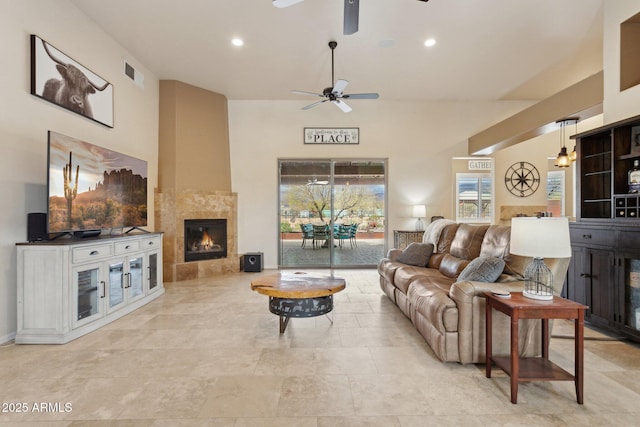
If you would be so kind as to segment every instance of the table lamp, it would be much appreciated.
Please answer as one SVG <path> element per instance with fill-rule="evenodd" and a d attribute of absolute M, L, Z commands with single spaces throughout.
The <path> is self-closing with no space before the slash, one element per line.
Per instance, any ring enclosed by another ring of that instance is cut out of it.
<path fill-rule="evenodd" d="M 415 229 L 416 231 L 420 231 L 424 230 L 424 224 L 421 218 L 426 217 L 426 209 L 425 205 L 414 205 L 413 208 L 413 217 L 417 218 L 415 225 Z"/>
<path fill-rule="evenodd" d="M 553 300 L 553 275 L 551 271 L 544 263 L 544 258 L 566 258 L 571 256 L 571 248 L 569 234 L 568 219 L 564 217 L 512 217 L 511 228 L 510 254 L 533 257 L 532 263 L 524 270 L 525 289 L 522 294 L 526 297 L 541 300 Z"/>

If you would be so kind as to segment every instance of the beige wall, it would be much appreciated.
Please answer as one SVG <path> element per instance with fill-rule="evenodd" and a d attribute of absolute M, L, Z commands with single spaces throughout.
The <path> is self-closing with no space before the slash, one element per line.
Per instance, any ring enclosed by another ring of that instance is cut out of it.
<path fill-rule="evenodd" d="M 451 157 L 467 156 L 467 138 L 491 123 L 495 123 L 531 104 L 520 102 L 441 102 L 425 103 L 388 101 L 382 98 L 375 101 L 353 101 L 351 113 L 345 114 L 333 105 L 325 104 L 312 110 L 302 111 L 305 101 L 229 101 L 229 124 L 233 191 L 238 193 L 238 250 L 240 254 L 259 250 L 265 252 L 265 267 L 277 266 L 278 231 L 277 180 L 277 158 L 384 158 L 388 159 L 388 229 L 413 229 L 415 221 L 411 214 L 413 204 L 426 204 L 428 218 L 434 215 L 452 216 Z M 303 127 L 360 127 L 360 145 L 303 145 Z"/>
<path fill-rule="evenodd" d="M 160 166 L 159 187 L 161 191 L 178 190 L 231 191 L 231 182 L 229 153 L 227 99 L 222 95 L 180 82 L 162 80 L 160 84 L 160 130 L 159 137 L 160 145 L 159 162 Z"/>
<path fill-rule="evenodd" d="M 68 0 L 2 0 L 0 19 L 0 50 L 4 59 L 0 81 L 0 142 L 2 149 L 0 160 L 0 196 L 5 206 L 0 213 L 0 343 L 10 339 L 16 331 L 16 256 L 15 243 L 25 241 L 27 212 L 46 212 L 47 131 L 52 130 L 148 161 L 148 205 L 149 229 L 154 230 L 154 188 L 157 184 L 158 80 L 112 39 L 99 29 Z M 37 34 L 114 85 L 114 128 L 108 128 L 30 95 L 30 34 Z M 144 89 L 137 86 L 123 74 L 123 61 L 125 57 L 145 76 Z"/>
<path fill-rule="evenodd" d="M 565 190 L 566 194 L 565 215 L 571 217 L 575 216 L 574 201 L 574 185 L 575 164 L 565 169 L 561 169 L 554 166 L 555 161 L 549 161 L 548 158 L 555 158 L 560 150 L 560 131 L 558 130 L 502 150 L 494 155 L 496 167 L 495 174 L 496 190 L 495 195 L 496 199 L 495 222 L 500 223 L 500 206 L 535 206 L 537 211 L 539 206 L 546 206 L 546 180 L 548 171 L 563 171 L 565 175 Z M 522 161 L 526 161 L 534 165 L 539 171 L 541 182 L 539 189 L 532 195 L 524 198 L 513 195 L 508 190 L 504 182 L 505 174 L 510 165 Z M 603 115 L 599 115 L 578 123 L 577 132 L 579 133 L 602 125 Z M 574 140 L 567 140 L 566 144 L 568 152 L 572 151 L 575 144 Z M 575 131 L 572 125 L 565 129 L 569 135 L 573 135 Z"/>

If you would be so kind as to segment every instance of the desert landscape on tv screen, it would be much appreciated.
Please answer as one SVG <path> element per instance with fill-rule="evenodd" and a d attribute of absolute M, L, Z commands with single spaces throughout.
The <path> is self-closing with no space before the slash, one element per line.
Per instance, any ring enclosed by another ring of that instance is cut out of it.
<path fill-rule="evenodd" d="M 49 132 L 49 167 L 48 188 L 49 196 L 48 217 L 49 233 L 78 230 L 91 230 L 143 226 L 147 225 L 147 162 L 139 159 L 60 134 Z"/>

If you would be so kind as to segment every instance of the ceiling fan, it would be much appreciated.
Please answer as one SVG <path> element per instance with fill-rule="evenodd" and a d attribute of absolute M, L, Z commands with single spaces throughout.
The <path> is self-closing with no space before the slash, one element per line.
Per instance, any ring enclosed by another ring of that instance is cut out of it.
<path fill-rule="evenodd" d="M 359 0 L 344 0 L 344 16 L 343 31 L 344 35 L 350 35 L 355 33 L 358 31 L 359 17 Z M 281 8 L 287 7 L 303 1 L 304 0 L 272 0 L 272 4 L 276 7 Z M 427 2 L 430 0 L 419 0 L 418 1 Z"/>
<path fill-rule="evenodd" d="M 349 112 L 353 109 L 342 100 L 347 99 L 377 99 L 380 95 L 376 93 L 344 94 L 343 92 L 348 84 L 348 81 L 340 79 L 336 80 L 334 78 L 334 51 L 337 46 L 337 41 L 330 41 L 328 45 L 331 49 L 332 75 L 332 85 L 335 80 L 334 86 L 323 89 L 322 93 L 317 93 L 293 90 L 293 93 L 325 98 L 321 100 L 308 105 L 302 108 L 303 110 L 307 110 L 317 106 L 325 102 L 330 101 L 339 107 L 343 112 Z"/>

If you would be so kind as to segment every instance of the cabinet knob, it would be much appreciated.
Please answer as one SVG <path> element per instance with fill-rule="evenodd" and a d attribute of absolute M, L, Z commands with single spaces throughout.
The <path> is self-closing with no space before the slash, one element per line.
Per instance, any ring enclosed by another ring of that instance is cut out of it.
<path fill-rule="evenodd" d="M 582 237 L 584 239 L 590 239 L 592 238 L 591 234 L 583 234 Z"/>
<path fill-rule="evenodd" d="M 98 255 L 99 253 L 100 252 L 96 250 L 92 250 L 94 251 L 91 251 L 89 255 L 92 256 Z"/>
<path fill-rule="evenodd" d="M 126 245 L 125 248 L 126 250 L 127 248 L 127 250 L 131 248 L 131 246 L 130 245 Z"/>
<path fill-rule="evenodd" d="M 148 244 L 148 245 L 152 246 L 150 245 L 154 245 L 154 242 L 153 241 L 149 241 Z"/>

